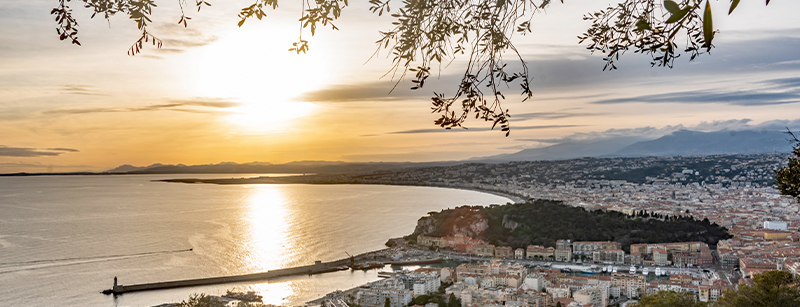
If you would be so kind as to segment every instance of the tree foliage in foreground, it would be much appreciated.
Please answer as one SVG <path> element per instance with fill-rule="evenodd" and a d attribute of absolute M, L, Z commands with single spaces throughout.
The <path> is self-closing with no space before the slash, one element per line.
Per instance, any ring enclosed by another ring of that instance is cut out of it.
<path fill-rule="evenodd" d="M 737 290 L 733 288 L 726 290 L 714 306 L 717 307 L 796 307 L 800 306 L 800 289 L 797 284 L 798 280 L 793 277 L 791 273 L 783 271 L 769 271 L 754 276 L 751 285 L 739 285 Z"/>
<path fill-rule="evenodd" d="M 638 302 L 637 307 L 706 307 L 708 303 L 697 301 L 694 293 L 688 292 L 678 292 L 669 290 L 671 291 L 660 291 L 656 293 L 643 296 Z"/>
<path fill-rule="evenodd" d="M 800 140 L 790 130 L 788 133 L 792 138 L 795 144 L 793 148 L 792 154 L 789 158 L 788 164 L 775 172 L 775 183 L 778 189 L 783 195 L 787 195 L 793 197 L 800 203 Z"/>
<path fill-rule="evenodd" d="M 441 115 L 434 124 L 447 129 L 459 127 L 470 117 L 490 122 L 508 135 L 510 131 L 509 112 L 500 105 L 511 85 L 519 86 L 523 102 L 531 97 L 530 76 L 526 63 L 512 41 L 515 34 L 524 36 L 532 31 L 531 22 L 535 15 L 550 6 L 552 0 L 369 0 L 370 11 L 380 16 L 386 13 L 392 20 L 390 29 L 379 32 L 376 54 L 382 50 L 390 51 L 393 61 L 387 73 L 399 84 L 409 72 L 413 75 L 413 89 L 422 88 L 432 73 L 451 62 L 459 55 L 468 58 L 461 80 L 452 94 L 433 93 L 432 111 Z M 653 66 L 672 67 L 675 59 L 685 52 L 692 60 L 704 52 L 710 51 L 715 33 L 710 0 L 621 0 L 618 4 L 585 15 L 584 19 L 593 23 L 579 38 L 591 52 L 604 53 L 605 69 L 616 69 L 615 62 L 628 50 L 651 55 Z M 92 18 L 99 15 L 106 19 L 117 14 L 127 15 L 142 33 L 127 52 L 131 55 L 139 54 L 147 42 L 159 47 L 163 42 L 147 30 L 156 0 L 75 0 L 93 12 Z M 289 51 L 300 53 L 309 51 L 309 42 L 302 37 L 306 28 L 313 36 L 320 26 L 338 30 L 334 23 L 349 4 L 347 0 L 301 0 L 301 30 L 297 41 Z M 80 45 L 78 38 L 78 25 L 68 4 L 72 0 L 58 0 L 57 5 L 50 13 L 55 16 L 59 38 Z M 238 24 L 241 28 L 249 18 L 261 19 L 267 15 L 265 10 L 278 9 L 278 0 L 254 0 L 251 5 L 241 9 Z M 186 11 L 190 8 L 211 6 L 210 0 L 197 0 L 191 5 L 185 0 L 176 0 L 182 11 L 177 23 L 187 27 L 190 19 Z M 731 0 L 729 14 L 735 10 L 741 0 Z"/>

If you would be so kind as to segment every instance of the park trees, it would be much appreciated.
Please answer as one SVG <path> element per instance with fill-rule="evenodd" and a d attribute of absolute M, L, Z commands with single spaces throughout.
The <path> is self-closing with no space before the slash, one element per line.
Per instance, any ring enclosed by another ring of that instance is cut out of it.
<path fill-rule="evenodd" d="M 369 0 L 371 12 L 391 19 L 391 27 L 378 33 L 377 49 L 391 52 L 392 63 L 387 72 L 399 84 L 409 74 L 414 89 L 422 89 L 433 72 L 460 56 L 468 58 L 461 77 L 452 94 L 432 93 L 432 110 L 441 116 L 433 122 L 444 129 L 459 128 L 470 117 L 487 121 L 507 135 L 510 131 L 509 110 L 501 107 L 511 85 L 518 86 L 523 101 L 532 97 L 528 67 L 511 37 L 532 32 L 531 21 L 538 13 L 552 5 L 550 0 Z M 578 38 L 593 53 L 604 54 L 605 69 L 616 69 L 616 61 L 627 51 L 651 55 L 651 65 L 671 68 L 680 54 L 688 54 L 691 60 L 711 49 L 715 33 L 710 0 L 620 0 L 617 4 L 596 12 L 587 13 L 584 18 L 593 24 Z M 119 14 L 127 15 L 142 33 L 128 50 L 128 54 L 137 55 L 147 43 L 160 47 L 163 41 L 148 30 L 153 10 L 157 5 L 156 0 L 76 0 L 95 15 L 105 18 Z M 299 24 L 313 36 L 320 27 L 337 28 L 334 23 L 349 4 L 347 0 L 302 1 Z M 57 4 L 51 12 L 58 24 L 57 31 L 60 39 L 79 45 L 77 20 L 73 16 L 68 0 L 57 0 Z M 278 0 L 253 0 L 252 5 L 240 9 L 238 26 L 243 26 L 248 20 L 265 18 L 267 9 L 278 9 Z M 191 18 L 186 11 L 211 6 L 214 0 L 172 0 L 179 3 L 181 11 L 177 22 L 187 28 Z M 309 43 L 301 30 L 298 39 L 289 50 L 299 54 L 309 51 Z M 733 13 L 741 0 L 732 0 L 727 13 Z"/>
<path fill-rule="evenodd" d="M 697 301 L 694 294 L 690 292 L 660 291 L 656 293 L 643 296 L 637 306 L 646 307 L 704 307 L 708 305 L 706 303 Z"/>

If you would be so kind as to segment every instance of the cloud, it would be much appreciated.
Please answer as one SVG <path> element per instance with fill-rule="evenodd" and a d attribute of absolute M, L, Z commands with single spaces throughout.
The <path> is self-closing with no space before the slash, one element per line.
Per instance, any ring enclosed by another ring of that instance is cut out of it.
<path fill-rule="evenodd" d="M 107 94 L 100 93 L 94 89 L 94 87 L 87 85 L 78 85 L 66 84 L 68 85 L 63 85 L 61 89 L 61 93 L 66 94 L 84 95 L 97 96 L 107 96 Z"/>
<path fill-rule="evenodd" d="M 490 127 L 476 127 L 478 128 L 461 129 L 457 128 L 449 129 L 440 128 L 422 129 L 406 130 L 390 132 L 379 134 L 375 134 L 361 135 L 364 136 L 376 136 L 380 135 L 403 134 L 411 134 L 434 133 L 455 133 L 472 132 L 493 131 Z M 586 125 L 541 125 L 537 126 L 512 126 L 511 131 L 526 130 L 544 129 L 561 128 L 581 127 Z M 496 127 L 494 131 L 500 131 L 500 127 Z"/>
<path fill-rule="evenodd" d="M 240 105 L 239 103 L 220 98 L 205 98 L 199 97 L 191 99 L 172 99 L 165 101 L 168 103 L 151 105 L 141 107 L 119 108 L 87 108 L 65 109 L 45 111 L 44 114 L 78 114 L 101 113 L 139 112 L 148 111 L 158 111 L 162 110 L 199 113 L 217 113 L 220 111 L 212 109 L 222 109 L 234 107 Z M 210 108 L 213 110 L 194 108 L 196 107 Z"/>
<path fill-rule="evenodd" d="M 559 111 L 557 112 L 538 112 L 532 113 L 512 114 L 510 118 L 514 120 L 522 120 L 520 121 L 535 119 L 560 119 L 567 118 L 580 117 L 601 116 L 609 114 L 607 113 L 572 113 Z"/>
<path fill-rule="evenodd" d="M 716 103 L 743 106 L 755 106 L 785 104 L 797 103 L 800 102 L 800 78 L 784 78 L 782 79 L 773 79 L 760 82 L 759 83 L 767 86 L 757 89 L 737 90 L 733 90 L 721 88 L 656 94 L 594 101 L 593 103 L 598 104 L 639 103 Z"/>
<path fill-rule="evenodd" d="M 389 81 L 383 82 L 370 82 L 358 84 L 334 85 L 319 90 L 308 92 L 296 99 L 297 101 L 316 102 L 338 102 L 399 100 L 413 98 L 427 98 L 431 97 L 431 91 L 412 91 L 408 89 L 406 82 L 401 82 L 393 92 L 392 89 L 396 83 Z"/>
<path fill-rule="evenodd" d="M 32 157 L 53 156 L 57 156 L 62 154 L 66 152 L 76 152 L 80 151 L 76 149 L 64 148 L 34 148 L 16 147 L 12 147 L 0 145 L 0 156 L 13 157 Z"/>
<path fill-rule="evenodd" d="M 165 53 L 182 53 L 190 49 L 205 46 L 211 44 L 219 39 L 217 36 L 213 35 L 208 36 L 199 30 L 193 27 L 184 27 L 180 25 L 172 23 L 159 23 L 154 27 L 154 31 L 158 36 L 162 37 L 162 48 L 158 48 L 156 52 Z"/>

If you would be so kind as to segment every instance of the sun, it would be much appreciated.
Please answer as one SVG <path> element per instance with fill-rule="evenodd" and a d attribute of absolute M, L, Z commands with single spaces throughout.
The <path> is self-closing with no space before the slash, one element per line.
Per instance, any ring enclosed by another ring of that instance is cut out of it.
<path fill-rule="evenodd" d="M 302 54 L 287 51 L 293 38 L 284 31 L 266 30 L 255 28 L 250 30 L 234 31 L 198 52 L 195 65 L 192 88 L 202 97 L 219 97 L 239 102 L 239 106 L 229 109 L 230 113 L 226 118 L 228 122 L 241 127 L 248 131 L 257 133 L 284 130 L 288 129 L 294 120 L 312 114 L 316 108 L 315 104 L 297 100 L 304 93 L 318 89 L 328 82 L 330 66 L 325 52 Z M 260 39 L 265 33 L 269 33 L 271 37 Z"/>

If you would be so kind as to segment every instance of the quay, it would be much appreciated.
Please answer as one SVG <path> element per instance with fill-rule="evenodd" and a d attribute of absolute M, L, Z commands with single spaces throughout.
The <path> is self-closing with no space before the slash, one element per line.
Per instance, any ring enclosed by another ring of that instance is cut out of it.
<path fill-rule="evenodd" d="M 273 278 L 297 275 L 311 275 L 337 271 L 341 270 L 351 264 L 351 262 L 370 258 L 375 259 L 375 254 L 384 251 L 385 249 L 361 254 L 351 258 L 347 258 L 329 262 L 316 261 L 313 265 L 302 266 L 272 270 L 265 272 L 239 275 L 216 277 L 192 279 L 161 282 L 139 284 L 127 285 L 121 285 L 117 283 L 117 279 L 115 276 L 113 287 L 102 291 L 103 294 L 121 294 L 131 292 L 156 290 L 196 286 L 253 281 L 267 280 Z"/>

